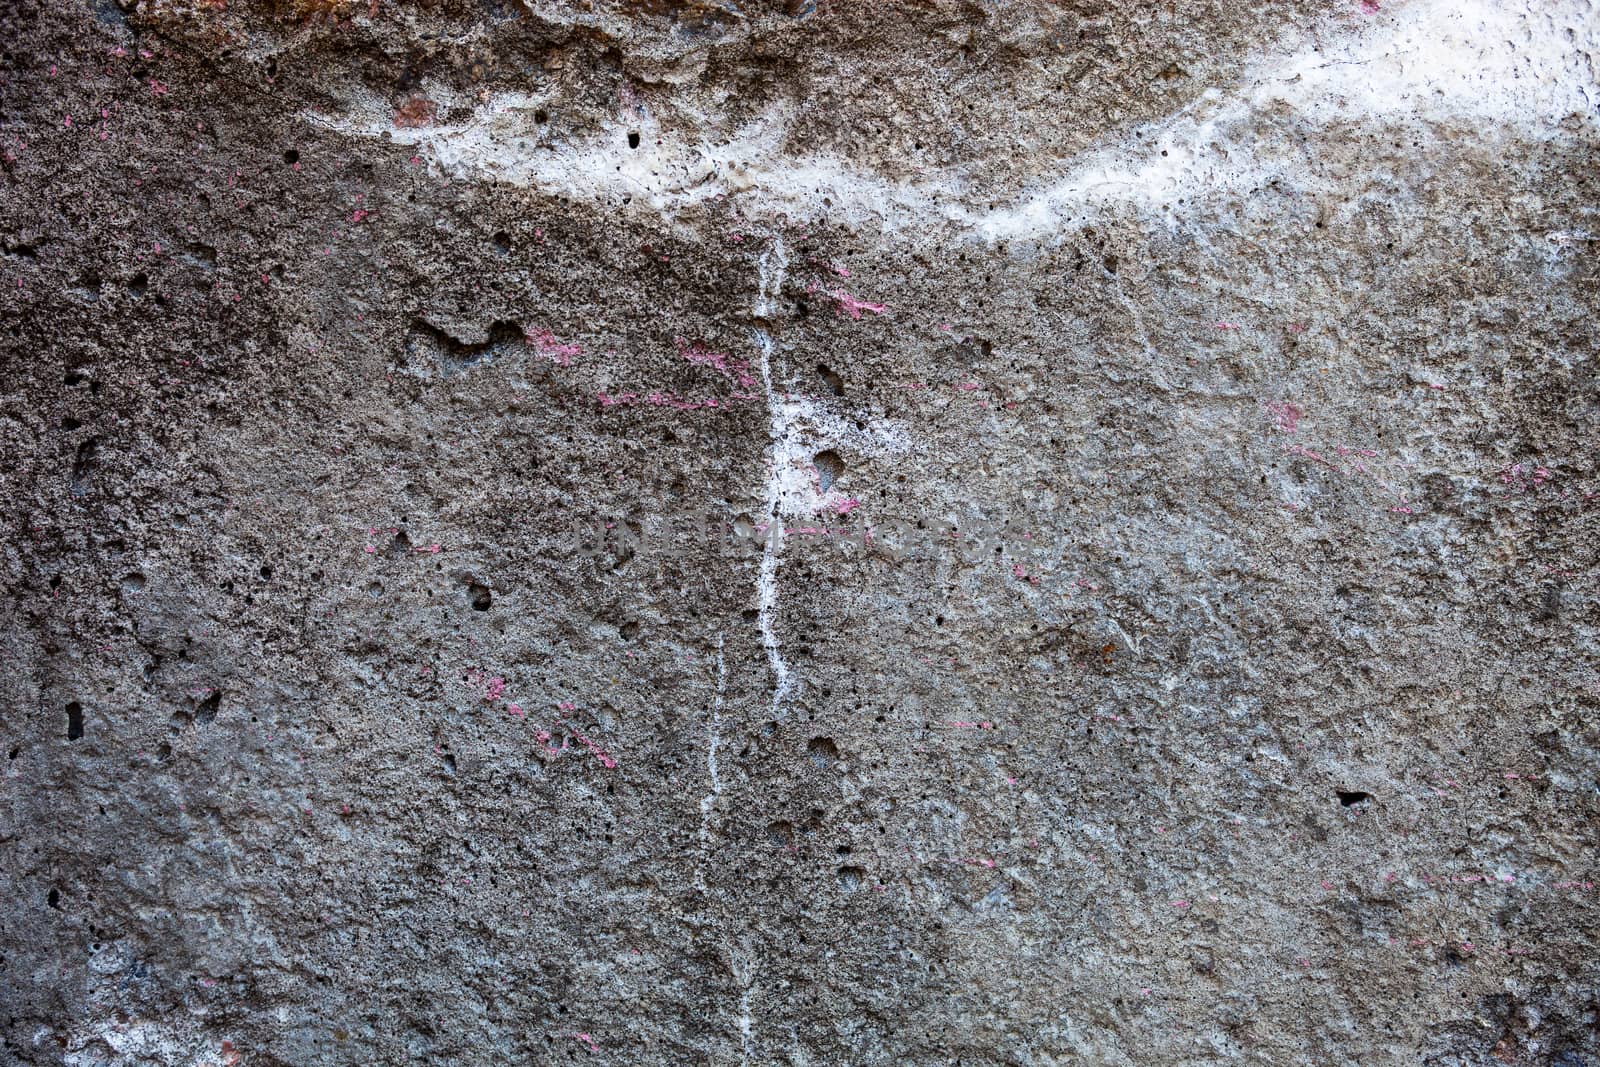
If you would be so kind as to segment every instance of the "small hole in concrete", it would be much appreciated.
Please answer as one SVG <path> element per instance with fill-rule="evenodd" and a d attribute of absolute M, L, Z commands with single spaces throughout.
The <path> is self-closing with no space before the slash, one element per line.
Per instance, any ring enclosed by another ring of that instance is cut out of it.
<path fill-rule="evenodd" d="M 474 583 L 469 586 L 469 591 L 472 609 L 479 611 L 488 611 L 492 604 L 492 594 L 489 588 L 479 583 Z"/>
<path fill-rule="evenodd" d="M 84 734 L 84 724 L 82 707 L 79 701 L 72 701 L 67 704 L 65 708 L 68 720 L 68 740 L 79 740 Z"/>
<path fill-rule="evenodd" d="M 1337 796 L 1342 806 L 1348 807 L 1353 806 L 1371 799 L 1371 795 L 1363 791 L 1353 791 L 1337 790 Z"/>
<path fill-rule="evenodd" d="M 826 450 L 815 455 L 813 459 L 813 463 L 818 473 L 819 485 L 819 490 L 825 492 L 843 475 L 845 468 L 842 458 L 835 452 L 831 450 Z"/>

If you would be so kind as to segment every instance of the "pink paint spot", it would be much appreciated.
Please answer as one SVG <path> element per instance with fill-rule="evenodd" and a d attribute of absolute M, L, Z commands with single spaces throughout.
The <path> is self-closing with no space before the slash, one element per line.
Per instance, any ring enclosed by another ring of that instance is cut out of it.
<path fill-rule="evenodd" d="M 164 95 L 168 93 L 168 87 L 153 78 L 149 82 L 152 95 Z"/>
<path fill-rule="evenodd" d="M 581 347 L 578 343 L 563 344 L 547 328 L 533 332 L 525 333 L 524 339 L 526 343 L 532 346 L 540 357 L 545 358 L 562 367 L 570 367 L 573 357 L 581 354 Z"/>
<path fill-rule="evenodd" d="M 1337 471 L 1339 469 L 1337 465 L 1323 457 L 1315 451 L 1300 445 L 1293 445 L 1285 448 L 1289 454 L 1314 461 Z"/>
<path fill-rule="evenodd" d="M 1241 328 L 1238 324 L 1220 321 L 1215 324 L 1215 328 L 1219 330 L 1237 330 Z"/>
<path fill-rule="evenodd" d="M 354 223 L 361 223 L 371 216 L 372 212 L 366 209 L 355 209 L 350 216 L 350 221 Z"/>
<path fill-rule="evenodd" d="M 1184 910 L 1191 907 L 1191 902 L 1187 900 L 1177 900 L 1171 902 L 1170 906 L 1179 910 Z"/>
<path fill-rule="evenodd" d="M 837 304 L 836 315 L 848 314 L 852 320 L 860 320 L 862 310 L 878 315 L 885 314 L 888 305 L 881 303 L 875 303 L 864 301 L 843 290 L 825 291 Z"/>
<path fill-rule="evenodd" d="M 574 1038 L 585 1045 L 591 1052 L 599 1052 L 599 1046 L 588 1032 L 581 1032 L 573 1035 Z"/>
<path fill-rule="evenodd" d="M 506 710 L 508 715 L 517 718 L 526 718 L 526 711 L 519 705 L 515 703 L 508 703 Z"/>
<path fill-rule="evenodd" d="M 1295 433 L 1300 419 L 1303 415 L 1303 410 L 1291 403 L 1286 401 L 1279 403 L 1270 403 L 1266 405 L 1268 410 L 1274 417 L 1276 426 L 1283 432 L 1290 434 Z"/>
<path fill-rule="evenodd" d="M 955 384 L 955 388 L 959 391 L 968 392 L 975 391 L 982 388 L 981 383 L 975 382 L 961 382 Z"/>
<path fill-rule="evenodd" d="M 841 516 L 846 515 L 860 505 L 859 499 L 849 498 L 838 502 L 833 505 L 835 512 Z"/>
<path fill-rule="evenodd" d="M 748 361 L 732 357 L 726 353 L 713 351 L 701 342 L 690 343 L 684 337 L 676 337 L 675 342 L 679 356 L 692 365 L 710 367 L 738 384 L 741 388 L 750 389 L 755 385 Z"/>
<path fill-rule="evenodd" d="M 506 680 L 497 676 L 487 679 L 483 699 L 487 703 L 493 703 L 500 698 L 507 686 Z"/>
<path fill-rule="evenodd" d="M 1359 0 L 1359 7 L 1362 13 L 1369 15 L 1374 15 L 1378 14 L 1380 9 L 1378 0 Z"/>

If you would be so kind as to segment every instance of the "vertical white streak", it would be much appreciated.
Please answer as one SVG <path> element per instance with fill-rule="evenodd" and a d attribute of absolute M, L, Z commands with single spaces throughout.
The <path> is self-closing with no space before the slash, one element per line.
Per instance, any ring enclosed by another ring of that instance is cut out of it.
<path fill-rule="evenodd" d="M 780 564 L 784 535 L 781 503 L 790 449 L 785 446 L 793 433 L 794 405 L 774 388 L 772 363 L 773 343 L 765 326 L 758 326 L 754 332 L 769 415 L 768 476 L 763 520 L 767 525 L 765 541 L 758 582 L 758 616 L 761 639 L 775 683 L 771 709 L 775 717 L 791 685 L 788 666 L 784 660 L 773 622 L 777 599 L 777 573 Z M 774 307 L 773 298 L 781 289 L 787 265 L 786 250 L 780 237 L 775 239 L 758 261 L 759 289 L 754 311 L 758 318 L 765 318 Z"/>
<path fill-rule="evenodd" d="M 740 1002 L 741 1009 L 740 1026 L 741 1048 L 741 1067 L 747 1067 L 749 1062 L 752 1039 L 752 1022 L 750 1012 L 750 1001 L 751 987 L 747 984 L 741 995 Z"/>

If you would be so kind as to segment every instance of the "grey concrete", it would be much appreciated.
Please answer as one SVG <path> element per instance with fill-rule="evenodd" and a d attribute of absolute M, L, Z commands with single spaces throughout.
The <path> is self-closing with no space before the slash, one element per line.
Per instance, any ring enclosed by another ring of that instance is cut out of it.
<path fill-rule="evenodd" d="M 0 10 L 0 667 L 0 1028 L 6 1064 L 441 1064 L 1599 1065 L 1597 646 L 1597 12 L 1590 0 L 709 2 L 13 0 Z"/>

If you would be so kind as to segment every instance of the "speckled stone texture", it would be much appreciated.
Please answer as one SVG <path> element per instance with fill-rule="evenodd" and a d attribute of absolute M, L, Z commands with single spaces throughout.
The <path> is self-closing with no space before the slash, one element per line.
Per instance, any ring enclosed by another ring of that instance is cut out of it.
<path fill-rule="evenodd" d="M 1600 11 L 1591 0 L 418 0 L 12 0 L 0 5 L 0 900 L 0 1034 L 5 1064 L 309 1067 L 313 1065 L 1374 1065 L 1600 1067 L 1597 350 L 1600 297 Z"/>

